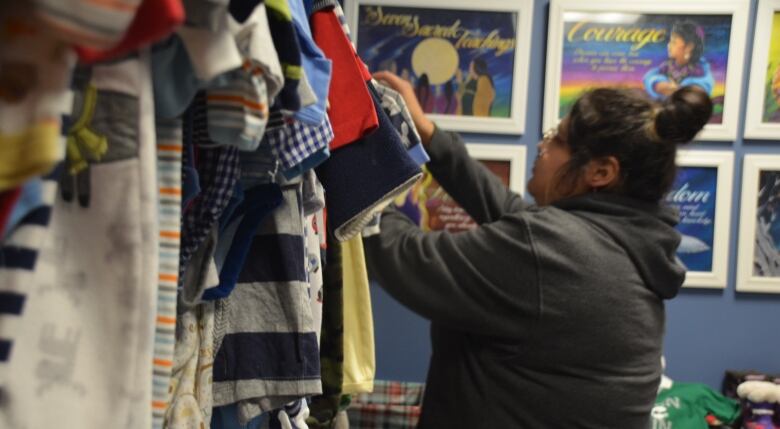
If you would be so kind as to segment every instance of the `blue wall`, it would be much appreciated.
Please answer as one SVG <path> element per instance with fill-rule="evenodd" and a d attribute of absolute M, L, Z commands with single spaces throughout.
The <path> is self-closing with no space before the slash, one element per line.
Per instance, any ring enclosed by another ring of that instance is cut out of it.
<path fill-rule="evenodd" d="M 731 248 L 729 254 L 729 282 L 726 290 L 698 290 L 684 289 L 679 296 L 667 304 L 667 333 L 665 343 L 668 375 L 676 380 L 703 382 L 719 389 L 724 369 L 752 369 L 780 373 L 780 295 L 735 293 L 736 250 L 743 155 L 750 153 L 780 153 L 780 142 L 744 141 L 740 138 L 733 142 L 698 143 L 689 149 L 733 150 L 736 156 L 734 189 L 732 203 Z M 377 286 L 372 284 L 372 295 L 375 327 L 377 362 L 377 378 L 416 381 L 424 381 L 430 352 L 428 322 L 402 307 Z M 541 137 L 541 120 L 547 32 L 548 0 L 535 0 L 526 134 L 519 138 L 515 137 L 483 135 L 465 135 L 468 142 L 525 145 L 528 149 L 528 172 L 536 152 L 535 144 Z M 749 66 L 755 17 L 756 0 L 751 3 L 748 43 L 747 50 L 735 49 L 733 54 L 744 54 L 745 64 Z M 744 118 L 749 69 L 745 69 L 741 117 Z"/>

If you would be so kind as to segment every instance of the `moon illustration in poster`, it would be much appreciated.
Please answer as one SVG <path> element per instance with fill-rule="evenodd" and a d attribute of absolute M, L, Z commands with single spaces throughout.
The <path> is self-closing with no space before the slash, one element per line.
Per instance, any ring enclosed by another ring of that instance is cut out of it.
<path fill-rule="evenodd" d="M 384 70 L 392 71 L 412 83 L 423 110 L 427 113 L 458 116 L 474 116 L 510 119 L 517 29 L 517 12 L 440 9 L 361 4 L 358 9 L 357 52 L 372 72 Z"/>

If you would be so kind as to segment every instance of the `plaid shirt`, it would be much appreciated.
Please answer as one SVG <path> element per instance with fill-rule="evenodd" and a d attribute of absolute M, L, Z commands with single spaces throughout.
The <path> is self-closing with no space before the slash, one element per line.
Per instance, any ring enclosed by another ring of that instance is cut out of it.
<path fill-rule="evenodd" d="M 189 144 L 197 145 L 197 166 L 201 191 L 185 209 L 182 219 L 180 267 L 180 283 L 184 271 L 189 260 L 206 238 L 229 202 L 236 182 L 240 177 L 239 155 L 239 149 L 233 146 L 215 146 L 209 137 L 205 100 L 201 92 L 185 115 L 184 122 L 192 121 L 193 129 Z"/>
<path fill-rule="evenodd" d="M 355 395 L 351 404 L 347 411 L 349 418 L 350 429 L 368 429 L 379 428 L 392 429 L 415 428 L 419 420 L 424 387 L 422 383 L 376 380 L 374 386 L 374 392 Z"/>
<path fill-rule="evenodd" d="M 293 168 L 315 153 L 327 147 L 334 137 L 333 131 L 329 119 L 326 117 L 321 124 L 315 126 L 294 120 L 289 120 L 284 127 L 275 129 L 267 132 L 265 138 L 270 145 L 275 156 L 279 159 L 282 170 L 287 170 Z"/>

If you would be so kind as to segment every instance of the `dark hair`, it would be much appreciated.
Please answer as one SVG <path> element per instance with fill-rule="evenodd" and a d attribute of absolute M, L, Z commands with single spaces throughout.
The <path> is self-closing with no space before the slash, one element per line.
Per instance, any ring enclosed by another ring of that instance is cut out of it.
<path fill-rule="evenodd" d="M 573 185 L 582 167 L 595 158 L 613 156 L 620 162 L 620 182 L 610 191 L 646 201 L 657 202 L 671 189 L 676 175 L 676 145 L 690 142 L 709 120 L 712 112 L 712 103 L 706 92 L 696 86 L 688 86 L 679 89 L 661 103 L 654 102 L 642 91 L 631 89 L 601 88 L 588 91 L 576 101 L 568 116 L 566 140 L 572 154 L 561 179 Z"/>
<path fill-rule="evenodd" d="M 415 89 L 415 94 L 423 108 L 430 96 L 430 82 L 427 73 L 422 73 L 417 81 Z"/>
<path fill-rule="evenodd" d="M 446 105 L 443 113 L 448 113 L 452 103 L 454 100 L 454 89 L 452 80 L 448 80 L 444 86 L 444 92 L 446 100 Z"/>
<path fill-rule="evenodd" d="M 487 63 L 483 58 L 475 58 L 473 61 L 475 73 L 479 76 L 484 76 L 488 78 L 492 86 L 494 86 L 492 77 L 489 73 Z"/>
<path fill-rule="evenodd" d="M 694 22 L 689 20 L 677 22 L 672 26 L 671 34 L 677 34 L 687 44 L 689 43 L 693 45 L 693 48 L 689 62 L 694 64 L 699 62 L 704 50 L 704 32 L 703 28 Z"/>

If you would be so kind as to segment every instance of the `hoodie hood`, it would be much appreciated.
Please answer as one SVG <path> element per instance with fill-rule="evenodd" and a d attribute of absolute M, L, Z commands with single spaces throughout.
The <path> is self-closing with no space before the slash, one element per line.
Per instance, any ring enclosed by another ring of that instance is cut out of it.
<path fill-rule="evenodd" d="M 678 261 L 676 254 L 681 238 L 679 232 L 674 228 L 679 220 L 676 211 L 669 207 L 609 193 L 592 193 L 555 202 L 554 206 L 587 220 L 606 232 L 625 250 L 635 265 L 646 286 L 663 299 L 669 299 L 676 296 L 685 279 L 685 269 Z"/>

